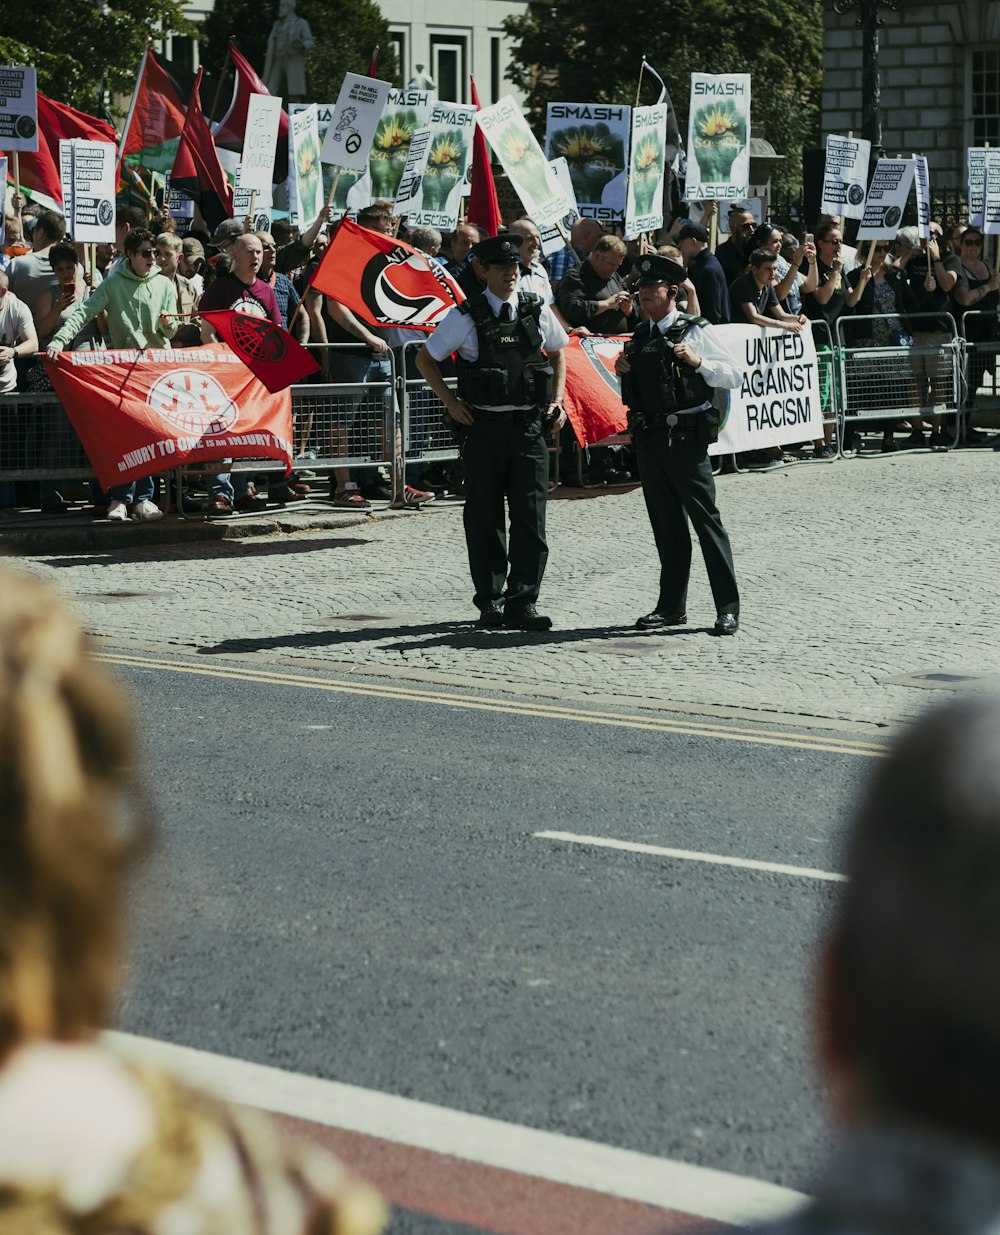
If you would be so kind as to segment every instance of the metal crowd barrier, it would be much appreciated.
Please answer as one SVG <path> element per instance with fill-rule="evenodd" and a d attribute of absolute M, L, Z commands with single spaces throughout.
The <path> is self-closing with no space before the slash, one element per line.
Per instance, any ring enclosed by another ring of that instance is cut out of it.
<path fill-rule="evenodd" d="M 423 340 L 416 340 L 404 344 L 398 351 L 397 378 L 402 424 L 402 434 L 406 462 L 425 461 L 444 462 L 457 460 L 460 456 L 456 439 L 445 423 L 447 413 L 443 404 L 426 384 L 416 368 L 415 359 L 417 353 L 423 345 Z M 456 379 L 452 374 L 450 361 L 440 365 L 445 382 L 450 389 L 456 389 Z"/>
<path fill-rule="evenodd" d="M 893 422 L 903 419 L 948 416 L 951 445 L 957 445 L 961 431 L 964 345 L 951 315 L 941 313 L 900 315 L 901 329 L 920 336 L 922 323 L 947 321 L 949 330 L 936 332 L 949 336 L 940 342 L 915 342 L 879 347 L 863 337 L 884 315 L 843 316 L 835 322 L 835 348 L 840 378 L 840 413 L 841 443 L 849 430 L 868 422 Z"/>
<path fill-rule="evenodd" d="M 996 311 L 966 310 L 961 319 L 960 328 L 965 344 L 966 361 L 965 376 L 967 390 L 965 404 L 967 418 L 979 413 L 1000 410 L 1000 325 L 1000 317 Z"/>

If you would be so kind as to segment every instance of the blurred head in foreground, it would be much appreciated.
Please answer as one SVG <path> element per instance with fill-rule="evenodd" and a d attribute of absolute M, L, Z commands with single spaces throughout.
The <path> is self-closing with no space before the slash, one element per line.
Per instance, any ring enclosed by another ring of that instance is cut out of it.
<path fill-rule="evenodd" d="M 964 699 L 928 713 L 897 741 L 888 759 L 879 765 L 860 804 L 848 840 L 846 885 L 829 940 L 824 975 L 821 1047 L 842 1115 L 849 1123 L 861 1119 L 921 1125 L 995 1146 L 1000 1142 L 1000 794 L 1000 703 L 984 699 Z"/>

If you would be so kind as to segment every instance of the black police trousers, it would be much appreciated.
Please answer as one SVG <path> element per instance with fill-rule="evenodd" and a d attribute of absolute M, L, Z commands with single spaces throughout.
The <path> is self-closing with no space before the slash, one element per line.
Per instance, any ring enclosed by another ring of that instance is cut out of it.
<path fill-rule="evenodd" d="M 536 602 L 548 555 L 545 528 L 549 467 L 547 443 L 539 417 L 526 424 L 519 421 L 479 421 L 468 428 L 461 453 L 465 471 L 464 525 L 475 603 L 479 607 L 498 600 L 506 582 L 505 604 L 518 606 Z M 505 498 L 510 518 L 509 545 L 506 525 Z"/>
<path fill-rule="evenodd" d="M 730 543 L 716 505 L 714 480 L 707 452 L 693 425 L 694 417 L 681 417 L 681 427 L 690 422 L 693 426 L 671 434 L 665 429 L 636 429 L 633 439 L 647 509 L 661 565 L 657 611 L 669 615 L 685 613 L 692 555 L 688 518 L 698 536 L 717 613 L 739 613 L 739 598 Z"/>

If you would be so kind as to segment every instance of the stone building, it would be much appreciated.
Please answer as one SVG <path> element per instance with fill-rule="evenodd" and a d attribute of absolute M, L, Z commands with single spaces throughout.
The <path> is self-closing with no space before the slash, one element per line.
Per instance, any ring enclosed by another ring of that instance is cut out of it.
<path fill-rule="evenodd" d="M 938 0 L 934 4 L 913 0 L 896 0 L 896 12 L 880 2 L 881 117 L 885 152 L 892 157 L 920 153 L 927 155 L 933 183 L 939 186 L 965 186 L 965 149 L 972 145 L 1000 145 L 1000 0 Z M 824 2 L 824 33 L 823 132 L 861 134 L 862 43 L 857 2 L 843 14 L 834 11 Z"/>

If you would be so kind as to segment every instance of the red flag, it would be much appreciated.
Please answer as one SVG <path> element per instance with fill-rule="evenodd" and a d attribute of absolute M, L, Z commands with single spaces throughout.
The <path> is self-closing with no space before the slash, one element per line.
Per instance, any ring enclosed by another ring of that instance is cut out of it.
<path fill-rule="evenodd" d="M 269 91 L 247 60 L 233 44 L 230 50 L 235 79 L 233 97 L 226 112 L 212 130 L 215 144 L 220 148 L 241 153 L 245 142 L 247 113 L 251 95 L 256 94 L 270 95 Z M 279 183 L 287 178 L 289 124 L 287 112 L 283 109 L 280 115 L 274 175 L 275 182 Z"/>
<path fill-rule="evenodd" d="M 429 259 L 427 255 L 392 237 L 363 228 L 344 217 L 337 228 L 322 260 L 310 280 L 310 285 L 347 307 L 358 317 L 373 326 L 398 325 L 430 332 L 451 308 L 465 299 L 464 293 L 439 263 Z"/>
<path fill-rule="evenodd" d="M 319 371 L 320 366 L 309 352 L 286 331 L 269 320 L 231 310 L 202 311 L 202 316 L 272 394 L 285 389 L 310 374 Z"/>
<path fill-rule="evenodd" d="M 168 170 L 174 163 L 178 141 L 184 128 L 186 115 L 182 100 L 172 80 L 160 65 L 151 51 L 147 49 L 142 58 L 119 149 L 119 162 L 131 155 L 139 156 L 136 161 L 143 167 L 152 170 Z"/>
<path fill-rule="evenodd" d="M 567 416 L 581 446 L 590 445 L 614 434 L 627 432 L 626 410 L 621 400 L 620 381 L 614 370 L 615 361 L 625 342 L 626 337 L 570 336 L 568 345 L 564 350 L 566 361 L 566 382 L 564 399 Z"/>
<path fill-rule="evenodd" d="M 372 78 L 377 77 L 379 56 L 380 54 L 380 45 L 376 44 L 373 50 L 369 67 L 366 75 Z"/>
<path fill-rule="evenodd" d="M 482 228 L 491 236 L 497 235 L 501 222 L 501 215 L 493 172 L 485 135 L 477 123 L 474 130 L 471 187 L 467 215 L 468 221 Z M 481 107 L 474 79 L 470 74 L 472 100 L 478 112 Z"/>
<path fill-rule="evenodd" d="M 59 171 L 59 139 L 82 139 L 115 143 L 116 135 L 111 125 L 76 110 L 63 103 L 51 100 L 39 92 L 37 96 L 38 112 L 39 146 L 37 153 L 22 152 L 19 157 L 21 187 L 42 204 L 61 209 L 63 200 Z M 8 179 L 13 180 L 13 160 L 8 158 Z"/>
<path fill-rule="evenodd" d="M 218 155 L 201 108 L 199 89 L 203 71 L 199 68 L 191 94 L 187 113 L 171 176 L 171 190 L 176 190 L 197 204 L 208 227 L 214 232 L 221 222 L 233 215 L 233 198 L 232 189 L 219 161 Z"/>
<path fill-rule="evenodd" d="M 104 352 L 64 351 L 53 361 L 46 360 L 47 371 L 104 489 L 186 464 L 228 458 L 277 459 L 290 471 L 292 458 L 291 393 L 270 394 L 231 350 L 222 344 L 186 349 L 113 350 Z"/>

